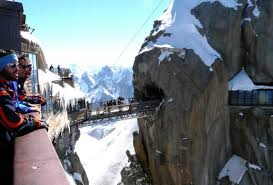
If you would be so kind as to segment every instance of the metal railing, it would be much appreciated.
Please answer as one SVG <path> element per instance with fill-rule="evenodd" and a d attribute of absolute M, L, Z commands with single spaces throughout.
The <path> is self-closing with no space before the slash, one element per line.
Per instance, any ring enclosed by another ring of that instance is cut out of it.
<path fill-rule="evenodd" d="M 130 102 L 122 104 L 108 106 L 107 107 L 105 103 L 101 103 L 101 106 L 96 106 L 86 107 L 80 110 L 75 111 L 71 112 L 68 114 L 69 118 L 71 121 L 71 125 L 76 124 L 87 124 L 89 125 L 93 123 L 97 123 L 100 122 L 100 123 L 108 121 L 114 121 L 134 118 L 145 117 L 149 116 L 154 112 L 155 112 L 161 101 L 162 100 L 150 100 L 152 101 L 136 102 Z M 87 123 L 82 123 L 84 122 L 89 122 Z"/>
<path fill-rule="evenodd" d="M 72 74 L 70 69 L 68 68 L 53 68 L 49 69 L 50 71 L 58 75 L 62 78 L 67 78 L 71 77 Z"/>

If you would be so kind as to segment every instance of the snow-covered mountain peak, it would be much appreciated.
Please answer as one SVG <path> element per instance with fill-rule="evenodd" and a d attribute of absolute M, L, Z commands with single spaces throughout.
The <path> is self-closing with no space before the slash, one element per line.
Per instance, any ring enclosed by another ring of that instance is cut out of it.
<path fill-rule="evenodd" d="M 88 84 L 92 85 L 90 86 L 95 86 L 96 84 L 95 80 L 93 79 L 92 75 L 85 71 L 81 76 L 81 79 L 86 82 L 88 82 Z"/>
<path fill-rule="evenodd" d="M 95 79 L 96 77 L 99 78 L 112 77 L 113 76 L 113 72 L 111 68 L 110 67 L 106 65 L 107 66 L 102 67 L 102 68 L 96 76 L 95 74 Z"/>
<path fill-rule="evenodd" d="M 98 102 L 105 101 L 117 98 L 118 96 L 122 96 L 126 98 L 129 98 L 133 96 L 132 77 L 132 71 L 130 68 L 126 68 L 117 66 L 112 67 L 104 66 L 97 72 L 87 71 L 83 71 L 80 73 L 75 74 L 75 81 L 82 91 L 84 91 L 89 102 Z"/>

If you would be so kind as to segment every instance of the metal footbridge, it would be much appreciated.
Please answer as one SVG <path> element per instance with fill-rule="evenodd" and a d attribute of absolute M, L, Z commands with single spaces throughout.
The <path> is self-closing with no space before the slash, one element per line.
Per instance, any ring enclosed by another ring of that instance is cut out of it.
<path fill-rule="evenodd" d="M 134 118 L 148 117 L 149 116 L 156 112 L 157 109 L 160 105 L 161 100 L 160 99 L 136 102 L 134 99 L 131 98 L 127 100 L 129 101 L 121 100 L 118 104 L 118 100 L 111 100 L 112 103 L 108 104 L 108 102 L 103 102 L 92 104 L 86 104 L 85 100 L 74 102 L 73 106 L 70 106 L 70 111 L 69 109 L 68 114 L 70 121 L 71 125 L 78 124 L 83 126 L 92 124 L 97 123 L 102 123 L 111 121 L 115 121 Z M 240 90 L 234 91 L 229 91 L 229 107 L 232 109 L 240 109 L 250 107 L 259 107 L 265 109 L 270 109 L 269 115 L 273 114 L 272 106 L 273 107 L 273 89 L 256 89 L 251 91 L 244 91 Z"/>
<path fill-rule="evenodd" d="M 71 112 L 68 113 L 68 114 L 71 126 L 76 124 L 82 127 L 82 126 L 86 126 L 98 123 L 103 123 L 107 122 L 123 120 L 127 119 L 138 118 L 147 117 L 151 115 L 156 112 L 160 104 L 161 100 L 152 100 L 148 101 L 134 102 L 123 103 L 119 105 L 116 105 L 106 106 L 106 104 L 101 104 L 101 106 L 94 107 L 90 107 L 88 106 L 79 110 Z"/>

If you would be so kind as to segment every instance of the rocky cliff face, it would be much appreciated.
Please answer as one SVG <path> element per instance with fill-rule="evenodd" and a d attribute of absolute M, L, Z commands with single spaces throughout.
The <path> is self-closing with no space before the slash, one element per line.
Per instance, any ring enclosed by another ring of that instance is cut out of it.
<path fill-rule="evenodd" d="M 70 174 L 73 178 L 76 184 L 79 185 L 88 185 L 89 181 L 86 173 L 80 160 L 80 159 L 74 149 L 75 149 L 75 145 L 80 136 L 80 132 L 79 128 L 75 125 L 74 126 L 70 126 L 66 116 L 68 114 L 64 112 L 60 112 L 53 116 L 47 121 L 51 124 L 50 125 L 48 133 L 50 138 L 51 139 L 57 154 L 66 172 Z"/>
<path fill-rule="evenodd" d="M 68 173 L 72 175 L 74 180 L 77 185 L 88 185 L 89 181 L 86 173 L 80 160 L 80 159 L 74 149 L 75 149 L 75 145 L 80 136 L 80 132 L 78 128 L 75 126 L 73 126 L 69 129 L 67 128 L 63 130 L 60 136 L 54 140 L 54 146 L 59 157 L 64 168 Z"/>
<path fill-rule="evenodd" d="M 269 84 L 273 83 L 272 72 L 272 59 L 271 44 L 273 44 L 272 33 L 272 23 L 273 1 L 235 0 L 226 1 L 222 0 L 215 1 L 189 0 L 182 1 L 174 0 L 164 14 L 161 19 L 155 21 L 154 28 L 146 39 L 139 54 L 136 58 L 133 68 L 134 73 L 133 80 L 135 96 L 138 100 L 145 100 L 153 98 L 162 100 L 158 113 L 152 117 L 139 120 L 139 135 L 135 134 L 135 145 L 136 155 L 145 169 L 151 173 L 154 185 L 170 185 L 193 184 L 200 185 L 231 184 L 232 178 L 218 180 L 219 173 L 234 153 L 253 165 L 258 165 L 261 169 L 245 168 L 243 175 L 239 180 L 238 184 L 250 185 L 255 184 L 272 185 L 272 151 L 269 147 L 272 143 L 272 121 L 269 115 L 262 111 L 261 115 L 257 117 L 257 111 L 246 111 L 246 116 L 237 118 L 240 112 L 231 111 L 228 102 L 228 83 L 243 67 L 254 83 Z M 264 150 L 263 145 L 269 146 Z"/>
<path fill-rule="evenodd" d="M 253 108 L 240 109 L 234 107 L 230 109 L 230 138 L 232 145 L 233 153 L 237 154 L 251 163 L 255 164 L 262 168 L 262 170 L 255 171 L 249 170 L 242 180 L 241 184 L 259 184 L 264 185 L 273 184 L 272 178 L 273 164 L 273 123 L 272 116 L 273 112 L 269 109 L 262 109 L 257 107 Z"/>

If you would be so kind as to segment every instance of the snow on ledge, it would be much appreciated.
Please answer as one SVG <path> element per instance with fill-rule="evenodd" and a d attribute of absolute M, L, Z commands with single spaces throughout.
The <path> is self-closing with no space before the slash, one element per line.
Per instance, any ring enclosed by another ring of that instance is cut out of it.
<path fill-rule="evenodd" d="M 251 91 L 257 89 L 273 89 L 273 86 L 255 85 L 252 81 L 247 74 L 243 68 L 241 71 L 228 82 L 228 87 L 229 91 L 243 90 L 244 91 Z"/>
<path fill-rule="evenodd" d="M 74 171 L 73 176 L 74 179 L 79 181 L 83 184 L 84 184 L 82 178 L 81 174 L 80 174 L 76 172 L 75 173 Z"/>
<path fill-rule="evenodd" d="M 158 58 L 158 62 L 159 60 L 158 64 L 159 66 L 161 62 L 171 54 L 173 54 L 173 52 L 167 51 L 161 51 L 161 54 Z"/>
<path fill-rule="evenodd" d="M 249 7 L 254 6 L 252 2 L 250 1 L 252 0 L 248 0 L 248 2 L 247 2 Z"/>
<path fill-rule="evenodd" d="M 252 169 L 261 171 L 262 170 L 261 167 L 258 166 L 254 164 L 248 163 L 248 168 L 252 168 Z"/>
<path fill-rule="evenodd" d="M 238 156 L 237 155 L 233 155 L 228 161 L 225 165 L 223 169 L 220 172 L 218 176 L 218 180 L 226 176 L 228 176 L 230 181 L 234 183 L 239 184 L 243 176 L 247 170 L 246 164 L 246 160 L 245 160 Z"/>
<path fill-rule="evenodd" d="M 265 148 L 267 148 L 265 144 L 263 143 L 259 143 L 259 147 L 267 149 Z"/>
<path fill-rule="evenodd" d="M 72 175 L 66 171 L 65 170 L 65 174 L 69 183 L 69 185 L 76 185 L 75 181 Z"/>
<path fill-rule="evenodd" d="M 244 159 L 236 155 L 233 155 L 228 161 L 218 175 L 218 180 L 222 179 L 224 177 L 228 176 L 231 183 L 239 184 L 241 182 L 242 178 L 247 170 L 251 168 L 251 169 L 258 170 L 262 170 L 261 167 L 258 166 L 250 163 Z"/>
<path fill-rule="evenodd" d="M 37 44 L 40 46 L 41 46 L 41 44 L 39 40 L 27 31 L 21 31 L 20 33 L 22 38 L 23 38 Z"/>
<path fill-rule="evenodd" d="M 209 67 L 213 64 L 215 60 L 219 58 L 221 59 L 221 55 L 215 50 L 211 46 L 208 42 L 207 37 L 200 34 L 197 28 L 203 28 L 200 22 L 191 12 L 195 7 L 204 2 L 208 2 L 212 3 L 216 1 L 220 3 L 225 7 L 234 9 L 236 11 L 241 4 L 237 3 L 237 0 L 172 0 L 168 8 L 163 15 L 158 18 L 158 21 L 161 21 L 161 25 L 154 29 L 152 34 L 153 36 L 164 30 L 168 36 L 161 35 L 156 41 L 155 43 L 151 41 L 141 50 L 139 54 L 143 53 L 148 51 L 156 45 L 160 47 L 165 47 L 166 45 L 173 48 L 188 49 L 192 49 L 195 53 L 197 55 L 202 59 L 203 63 Z M 163 56 L 161 56 L 159 60 L 159 65 L 160 63 Z"/>
<path fill-rule="evenodd" d="M 257 3 L 256 5 L 252 12 L 253 15 L 258 18 L 260 14 L 260 12 L 258 8 Z"/>

